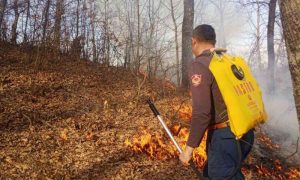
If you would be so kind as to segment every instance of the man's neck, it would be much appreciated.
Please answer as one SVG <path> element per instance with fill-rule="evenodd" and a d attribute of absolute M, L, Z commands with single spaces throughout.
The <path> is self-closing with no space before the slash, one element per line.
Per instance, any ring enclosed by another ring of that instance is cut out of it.
<path fill-rule="evenodd" d="M 197 57 L 201 55 L 204 51 L 209 50 L 215 47 L 212 45 L 206 45 L 200 48 L 199 49 L 198 54 L 197 52 Z"/>

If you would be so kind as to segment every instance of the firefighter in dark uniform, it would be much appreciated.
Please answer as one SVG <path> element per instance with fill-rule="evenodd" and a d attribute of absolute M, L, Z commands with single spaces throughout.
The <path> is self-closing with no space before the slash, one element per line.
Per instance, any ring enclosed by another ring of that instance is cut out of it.
<path fill-rule="evenodd" d="M 214 48 L 216 43 L 216 35 L 212 26 L 203 24 L 205 25 L 200 25 L 193 30 L 192 45 L 192 51 L 196 58 L 191 64 L 189 71 L 189 75 L 191 84 L 192 102 L 192 116 L 190 132 L 186 148 L 180 156 L 180 159 L 184 165 L 188 165 L 192 157 L 193 150 L 198 147 L 203 137 L 206 130 L 208 131 L 207 146 L 207 155 L 208 159 L 203 172 L 205 179 L 219 180 L 228 179 L 240 180 L 245 178 L 241 171 L 240 165 L 250 151 L 254 141 L 254 134 L 252 129 L 242 137 L 240 141 L 240 152 L 237 146 L 237 142 L 233 134 L 230 129 L 228 121 L 227 109 L 216 81 L 212 73 L 209 69 L 209 65 L 212 58 L 212 54 L 210 50 Z M 242 116 L 240 120 L 244 120 Z"/>

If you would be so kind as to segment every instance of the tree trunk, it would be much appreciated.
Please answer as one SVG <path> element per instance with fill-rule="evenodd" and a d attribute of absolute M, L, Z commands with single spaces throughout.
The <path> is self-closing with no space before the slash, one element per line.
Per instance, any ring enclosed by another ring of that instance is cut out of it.
<path fill-rule="evenodd" d="M 184 0 L 184 14 L 182 28 L 182 87 L 187 89 L 189 86 L 188 67 L 188 66 L 192 60 L 193 57 L 192 52 L 191 42 L 192 36 L 193 27 L 194 15 L 194 0 Z"/>
<path fill-rule="evenodd" d="M 28 40 L 27 29 L 28 23 L 30 16 L 30 0 L 26 0 L 27 7 L 27 11 L 25 25 L 25 29 L 23 43 L 26 43 Z"/>
<path fill-rule="evenodd" d="M 281 16 L 282 20 L 284 34 L 286 42 L 288 57 L 289 66 L 293 83 L 294 91 L 294 95 L 299 124 L 300 126 L 300 30 L 299 32 L 300 26 L 300 0 L 281 0 L 280 3 Z"/>
<path fill-rule="evenodd" d="M 269 5 L 269 16 L 267 30 L 267 40 L 268 58 L 268 62 L 269 80 L 269 84 L 268 89 L 269 93 L 273 93 L 275 88 L 274 86 L 275 80 L 274 74 L 275 66 L 275 58 L 274 39 L 274 30 L 276 14 L 276 6 L 277 0 L 270 0 Z"/>
<path fill-rule="evenodd" d="M 50 4 L 51 0 L 48 0 L 46 3 L 44 10 L 45 15 L 44 13 L 43 31 L 42 42 L 44 45 L 45 43 L 47 29 L 49 18 L 49 14 Z"/>
<path fill-rule="evenodd" d="M 82 15 L 81 22 L 82 29 L 82 33 L 84 36 L 85 40 L 83 42 L 83 56 L 85 60 L 89 59 L 88 54 L 88 48 L 85 46 L 88 46 L 87 42 L 89 37 L 87 31 L 87 22 L 86 24 L 87 18 L 87 9 L 86 0 L 84 0 L 83 3 Z"/>
<path fill-rule="evenodd" d="M 177 85 L 179 88 L 180 84 L 180 67 L 179 50 L 178 33 L 178 26 L 176 20 L 174 11 L 174 7 L 173 0 L 170 0 L 171 6 L 171 13 L 172 19 L 174 26 L 175 40 L 176 56 L 176 71 Z"/>
<path fill-rule="evenodd" d="M 104 3 L 105 8 L 104 6 L 104 19 L 105 17 L 104 24 L 104 37 L 105 35 L 104 40 L 104 64 L 107 66 L 109 66 L 110 52 L 110 40 L 109 29 L 108 14 L 109 10 L 108 12 L 108 5 L 106 0 Z"/>
<path fill-rule="evenodd" d="M 80 12 L 79 14 L 80 4 L 80 0 L 77 0 L 77 4 L 76 17 L 76 37 L 74 38 L 78 38 L 79 34 L 79 18 Z"/>
<path fill-rule="evenodd" d="M 17 26 L 20 14 L 19 11 L 18 4 L 18 0 L 14 0 L 14 2 L 13 7 L 15 16 L 14 19 L 12 26 L 12 35 L 11 42 L 15 44 L 16 44 L 17 36 Z"/>
<path fill-rule="evenodd" d="M 61 23 L 63 11 L 63 0 L 56 0 L 56 10 L 55 17 L 54 34 L 54 43 L 55 49 L 58 53 L 60 49 L 61 32 Z"/>
<path fill-rule="evenodd" d="M 260 45 L 261 41 L 260 42 L 261 36 L 261 22 L 260 24 L 261 16 L 261 9 L 259 0 L 256 0 L 257 8 L 257 17 L 256 38 L 256 49 L 258 65 L 260 70 L 263 70 L 263 66 L 261 53 L 261 49 Z"/>
<path fill-rule="evenodd" d="M 93 1 L 91 2 L 90 3 L 90 15 L 91 23 L 90 21 L 91 26 L 92 40 L 91 38 L 92 44 L 93 60 L 95 62 L 97 62 L 98 61 L 97 56 L 96 38 L 95 29 L 95 2 Z"/>
<path fill-rule="evenodd" d="M 133 10 L 132 6 L 128 7 L 127 6 L 128 10 L 126 16 L 127 25 L 128 27 L 128 38 L 127 36 L 128 40 L 127 39 L 128 47 L 128 52 L 126 56 L 126 67 L 130 69 L 131 69 L 133 64 L 132 61 L 134 61 L 134 53 L 133 46 L 134 48 L 133 42 L 134 44 L 133 38 L 133 34 L 132 30 L 133 32 L 132 24 L 130 16 L 132 14 Z"/>
<path fill-rule="evenodd" d="M 137 21 L 138 19 L 137 25 L 138 23 L 137 32 L 138 30 L 137 39 L 137 47 L 136 62 L 135 61 L 136 65 L 136 71 L 137 75 L 140 69 L 140 44 L 141 38 L 140 23 L 140 6 L 139 2 L 141 1 L 137 0 L 136 0 L 137 6 Z"/>
<path fill-rule="evenodd" d="M 1 36 L 3 32 L 2 31 L 2 24 L 4 17 L 4 13 L 6 8 L 7 2 L 7 0 L 0 0 L 0 36 Z"/>

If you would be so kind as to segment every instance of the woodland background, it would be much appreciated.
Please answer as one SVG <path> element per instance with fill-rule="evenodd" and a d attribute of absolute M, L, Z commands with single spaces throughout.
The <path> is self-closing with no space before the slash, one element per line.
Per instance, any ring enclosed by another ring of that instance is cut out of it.
<path fill-rule="evenodd" d="M 176 160 L 176 152 L 167 148 L 171 146 L 158 123 L 153 118 L 145 104 L 145 98 L 150 96 L 155 100 L 171 128 L 177 126 L 188 128 L 190 110 L 188 88 L 187 65 L 192 60 L 191 47 L 191 33 L 193 28 L 199 24 L 206 23 L 211 24 L 217 29 L 217 46 L 227 48 L 230 53 L 244 56 L 261 85 L 270 119 L 257 133 L 258 138 L 253 155 L 245 164 L 244 170 L 249 178 L 300 178 L 298 162 L 300 99 L 300 0 L 167 0 L 36 0 L 0 0 L 0 128 L 0 176 L 10 178 L 59 178 L 64 177 L 83 178 L 124 178 L 143 179 L 162 177 L 167 179 L 176 171 L 181 178 L 191 177 L 192 173 L 182 167 Z"/>

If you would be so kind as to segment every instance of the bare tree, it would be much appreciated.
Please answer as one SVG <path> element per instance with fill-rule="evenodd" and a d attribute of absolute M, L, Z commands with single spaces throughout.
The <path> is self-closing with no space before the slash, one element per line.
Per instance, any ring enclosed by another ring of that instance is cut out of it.
<path fill-rule="evenodd" d="M 300 26 L 300 19 L 299 14 L 300 4 L 300 0 L 283 0 L 279 1 L 284 34 L 286 42 L 288 57 L 289 66 L 292 78 L 294 90 L 294 95 L 299 124 L 300 126 L 300 30 L 299 32 Z"/>
<path fill-rule="evenodd" d="M 4 14 L 6 9 L 7 4 L 7 0 L 0 0 L 0 35 L 1 37 L 3 32 L 2 31 L 2 23 L 4 18 Z"/>
<path fill-rule="evenodd" d="M 173 0 L 170 0 L 171 6 L 171 13 L 172 19 L 174 26 L 175 41 L 176 55 L 176 73 L 177 85 L 180 86 L 180 67 L 179 50 L 178 33 L 178 25 L 175 17 L 174 6 Z"/>
<path fill-rule="evenodd" d="M 76 37 L 74 38 L 78 38 L 79 34 L 79 27 L 80 13 L 80 0 L 77 0 L 76 16 Z"/>
<path fill-rule="evenodd" d="M 83 41 L 83 57 L 84 59 L 88 59 L 89 58 L 88 54 L 88 43 L 89 45 L 88 41 L 89 37 L 88 39 L 87 24 L 87 7 L 86 0 L 83 0 L 82 11 L 82 15 L 81 19 L 82 31 L 81 29 L 84 38 Z M 84 48 L 86 44 L 87 47 L 85 48 Z"/>
<path fill-rule="evenodd" d="M 61 24 L 63 12 L 63 8 L 64 2 L 63 0 L 56 0 L 56 10 L 55 17 L 54 34 L 54 40 L 55 48 L 58 52 L 60 49 L 61 32 Z"/>
<path fill-rule="evenodd" d="M 93 60 L 95 62 L 99 61 L 98 60 L 96 43 L 96 35 L 95 28 L 96 30 L 95 23 L 96 19 L 95 4 L 95 0 L 91 0 L 93 1 L 90 1 L 90 13 L 89 13 L 91 24 L 90 22 L 91 27 L 92 39 L 91 38 L 92 44 Z"/>
<path fill-rule="evenodd" d="M 268 57 L 268 67 L 270 79 L 269 80 L 269 92 L 271 93 L 273 92 L 275 87 L 274 86 L 275 76 L 274 78 L 275 62 L 275 57 L 274 38 L 274 30 L 276 15 L 276 6 L 277 0 L 270 0 L 269 5 L 269 13 L 267 33 L 267 39 Z"/>
<path fill-rule="evenodd" d="M 28 40 L 28 36 L 27 32 L 28 24 L 30 16 L 30 6 L 31 8 L 30 0 L 26 0 L 26 7 L 27 11 L 26 9 L 27 14 L 26 12 L 25 28 L 24 37 L 23 41 L 25 44 Z"/>
<path fill-rule="evenodd" d="M 108 10 L 108 0 L 105 0 L 104 3 L 104 37 L 103 48 L 104 60 L 104 64 L 107 66 L 109 66 L 110 54 L 110 40 L 109 27 Z"/>
<path fill-rule="evenodd" d="M 259 0 L 256 0 L 257 10 L 257 14 L 256 35 L 256 47 L 257 59 L 259 63 L 259 68 L 261 69 L 263 68 L 262 64 L 261 47 L 261 6 L 259 2 Z"/>
<path fill-rule="evenodd" d="M 14 14 L 15 15 L 14 20 L 12 26 L 12 36 L 11 41 L 12 43 L 16 43 L 17 37 L 17 27 L 20 14 L 19 9 L 19 2 L 18 0 L 14 0 L 13 4 Z"/>
<path fill-rule="evenodd" d="M 47 0 L 46 4 L 45 5 L 43 13 L 44 13 L 43 16 L 44 21 L 43 24 L 43 28 L 42 43 L 46 44 L 45 43 L 46 37 L 47 27 L 49 19 L 49 12 L 51 0 Z"/>
<path fill-rule="evenodd" d="M 135 69 L 136 67 L 136 72 L 139 72 L 140 68 L 140 50 L 141 36 L 140 23 L 141 25 L 140 18 L 140 1 L 138 0 L 136 0 L 137 10 L 137 26 L 138 24 L 137 29 L 137 45 L 136 58 L 135 62 L 136 64 Z"/>
<path fill-rule="evenodd" d="M 188 66 L 191 61 L 193 57 L 191 47 L 191 41 L 193 28 L 194 16 L 194 0 L 184 0 L 184 14 L 182 28 L 182 87 L 184 88 L 188 88 L 189 84 L 188 70 Z"/>

